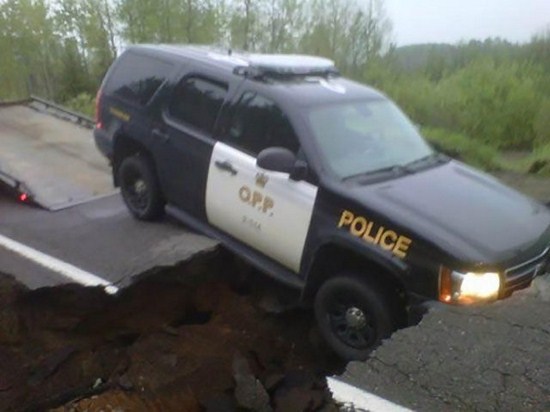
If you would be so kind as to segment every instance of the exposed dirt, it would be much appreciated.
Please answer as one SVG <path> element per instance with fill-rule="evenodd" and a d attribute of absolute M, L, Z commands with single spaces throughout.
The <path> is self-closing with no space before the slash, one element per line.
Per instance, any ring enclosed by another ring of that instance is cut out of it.
<path fill-rule="evenodd" d="M 548 177 L 534 175 L 500 171 L 493 173 L 497 178 L 506 184 L 527 195 L 544 203 L 550 203 L 550 182 Z"/>
<path fill-rule="evenodd" d="M 235 410 L 294 411 L 336 410 L 324 381 L 326 373 L 339 373 L 345 366 L 326 350 L 316 333 L 311 313 L 296 306 L 293 294 L 235 261 L 222 251 L 195 259 L 180 267 L 152 274 L 116 296 L 106 295 L 102 290 L 71 286 L 29 291 L 6 275 L 0 276 L 0 410 L 9 411 L 31 410 L 82 411 L 231 411 Z M 238 281 L 247 270 L 252 278 L 247 282 Z"/>

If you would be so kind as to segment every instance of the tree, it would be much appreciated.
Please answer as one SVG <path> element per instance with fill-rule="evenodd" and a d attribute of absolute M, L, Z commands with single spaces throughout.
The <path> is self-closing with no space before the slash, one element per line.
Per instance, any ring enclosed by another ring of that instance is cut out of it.
<path fill-rule="evenodd" d="M 264 49 L 272 53 L 293 51 L 297 51 L 297 40 L 302 33 L 302 29 L 304 20 L 304 3 L 297 0 L 273 0 L 266 8 L 266 30 L 263 31 L 268 35 Z"/>
<path fill-rule="evenodd" d="M 390 44 L 391 25 L 386 15 L 382 0 L 370 0 L 365 3 L 352 0 L 312 0 L 308 2 L 311 11 L 308 16 L 308 28 L 301 40 L 301 48 L 308 53 L 325 56 L 334 59 L 343 71 L 357 76 L 373 61 L 381 57 L 389 48 Z"/>
<path fill-rule="evenodd" d="M 19 97 L 33 93 L 41 94 L 47 97 L 53 97 L 56 91 L 55 72 L 58 67 L 56 57 L 59 52 L 59 43 L 54 32 L 54 24 L 49 12 L 49 5 L 43 0 L 7 0 L 0 4 L 0 44 L 4 45 L 0 74 L 4 80 L 2 84 L 9 88 L 9 92 L 3 92 L 12 97 Z"/>

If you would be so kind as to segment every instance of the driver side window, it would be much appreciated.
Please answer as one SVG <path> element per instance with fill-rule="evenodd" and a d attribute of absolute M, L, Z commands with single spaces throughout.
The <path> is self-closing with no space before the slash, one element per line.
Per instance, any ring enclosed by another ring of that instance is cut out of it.
<path fill-rule="evenodd" d="M 242 96 L 239 102 L 227 129 L 225 138 L 225 142 L 242 150 L 256 157 L 259 152 L 266 148 L 275 146 L 287 148 L 294 153 L 298 152 L 299 144 L 292 127 L 287 117 L 283 112 L 274 102 L 255 93 L 245 92 Z"/>

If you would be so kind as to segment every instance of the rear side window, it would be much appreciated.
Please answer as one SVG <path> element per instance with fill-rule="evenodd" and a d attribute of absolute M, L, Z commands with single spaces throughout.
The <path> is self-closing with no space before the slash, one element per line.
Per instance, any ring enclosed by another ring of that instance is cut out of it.
<path fill-rule="evenodd" d="M 169 112 L 172 118 L 179 122 L 193 127 L 199 130 L 207 133 L 211 133 L 227 93 L 227 85 L 200 77 L 186 77 L 177 86 L 169 108 Z"/>
<path fill-rule="evenodd" d="M 120 59 L 113 72 L 110 76 L 105 87 L 105 93 L 112 94 L 132 103 L 140 105 L 146 105 L 170 73 L 173 67 L 171 63 L 144 55 L 140 55 L 132 53 L 125 53 Z"/>

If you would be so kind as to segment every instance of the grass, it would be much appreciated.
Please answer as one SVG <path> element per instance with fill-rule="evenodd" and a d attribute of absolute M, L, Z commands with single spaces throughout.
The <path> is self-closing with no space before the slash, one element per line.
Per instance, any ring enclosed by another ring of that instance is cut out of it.
<path fill-rule="evenodd" d="M 423 128 L 422 133 L 427 140 L 439 151 L 473 166 L 488 171 L 496 171 L 509 168 L 501 160 L 498 150 L 488 145 L 478 142 L 471 138 L 465 135 L 443 129 L 431 128 Z"/>
<path fill-rule="evenodd" d="M 523 160 L 525 172 L 532 174 L 550 176 L 550 144 L 546 144 L 538 147 L 528 156 Z"/>
<path fill-rule="evenodd" d="M 444 129 L 430 128 L 423 128 L 422 132 L 426 139 L 438 150 L 452 157 L 478 168 L 489 172 L 500 171 L 509 171 L 522 174 L 530 174 L 544 176 L 550 176 L 550 144 L 542 145 L 529 152 L 517 152 L 512 151 L 506 152 L 502 152 L 492 146 L 478 142 L 471 138 L 463 134 L 452 132 Z"/>

